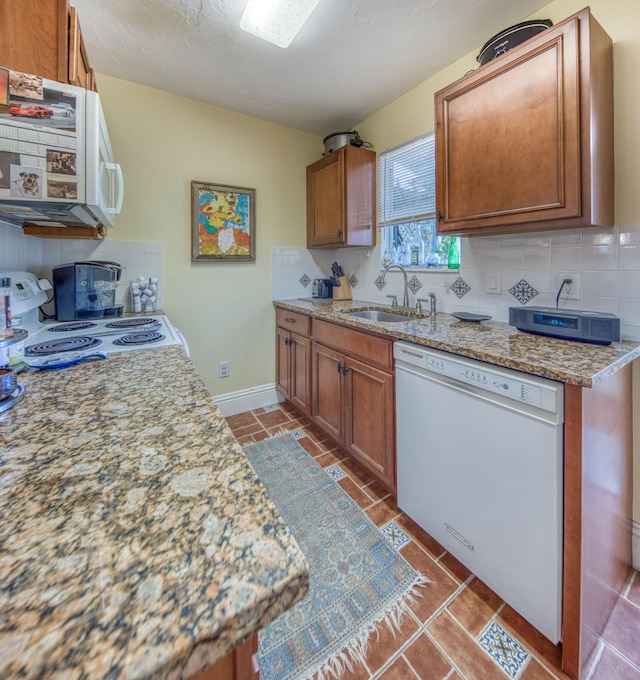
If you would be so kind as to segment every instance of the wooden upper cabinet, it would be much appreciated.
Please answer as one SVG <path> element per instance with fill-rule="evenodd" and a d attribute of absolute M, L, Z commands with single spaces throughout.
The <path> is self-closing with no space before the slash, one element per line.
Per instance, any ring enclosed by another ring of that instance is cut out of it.
<path fill-rule="evenodd" d="M 346 145 L 324 157 L 307 167 L 307 248 L 332 248 L 346 246 L 375 246 L 376 153 L 372 150 Z"/>
<path fill-rule="evenodd" d="M 75 7 L 69 7 L 69 59 L 68 82 L 77 86 L 93 90 L 95 89 L 94 77 L 94 73 L 90 66 L 83 40 L 77 13 Z"/>
<path fill-rule="evenodd" d="M 40 76 L 47 79 L 95 89 L 93 73 L 89 65 L 75 9 L 69 6 L 68 0 L 0 0 L 0 66 Z"/>
<path fill-rule="evenodd" d="M 436 191 L 438 231 L 444 234 L 494 234 L 591 225 L 614 226 L 613 157 L 613 72 L 611 40 L 587 8 L 539 34 L 435 94 L 436 142 Z"/>

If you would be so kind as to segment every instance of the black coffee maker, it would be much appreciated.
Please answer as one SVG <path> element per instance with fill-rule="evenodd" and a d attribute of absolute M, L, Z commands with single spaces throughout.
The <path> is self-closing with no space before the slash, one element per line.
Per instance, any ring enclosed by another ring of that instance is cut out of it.
<path fill-rule="evenodd" d="M 116 288 L 122 273 L 122 266 L 118 263 L 103 261 L 86 261 L 60 265 L 53 268 L 53 279 L 56 315 L 57 320 L 66 321 L 123 316 L 123 305 L 115 305 Z"/>

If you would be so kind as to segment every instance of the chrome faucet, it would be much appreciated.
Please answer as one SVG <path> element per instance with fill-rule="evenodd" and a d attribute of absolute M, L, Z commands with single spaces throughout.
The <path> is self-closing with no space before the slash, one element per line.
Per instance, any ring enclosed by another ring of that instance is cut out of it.
<path fill-rule="evenodd" d="M 430 302 L 430 314 L 433 318 L 436 314 L 436 307 L 437 299 L 435 294 L 431 292 L 428 295 Z"/>
<path fill-rule="evenodd" d="M 382 274 L 380 283 L 381 285 L 385 283 L 386 274 L 390 269 L 394 268 L 398 269 L 402 272 L 404 279 L 403 306 L 404 307 L 409 307 L 408 283 L 406 270 L 400 265 L 392 263 L 386 266 Z"/>

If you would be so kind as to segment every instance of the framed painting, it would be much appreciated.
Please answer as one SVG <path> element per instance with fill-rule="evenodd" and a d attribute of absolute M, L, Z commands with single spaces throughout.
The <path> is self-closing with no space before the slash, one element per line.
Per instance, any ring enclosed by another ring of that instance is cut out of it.
<path fill-rule="evenodd" d="M 191 181 L 192 214 L 192 261 L 255 261 L 255 189 Z"/>

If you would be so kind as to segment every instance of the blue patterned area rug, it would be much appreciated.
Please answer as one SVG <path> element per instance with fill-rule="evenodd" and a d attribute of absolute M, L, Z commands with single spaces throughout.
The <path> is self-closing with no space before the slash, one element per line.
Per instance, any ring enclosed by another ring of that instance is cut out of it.
<path fill-rule="evenodd" d="M 260 680 L 304 680 L 317 674 L 318 679 L 339 677 L 345 669 L 365 660 L 369 638 L 384 621 L 392 630 L 399 630 L 403 616 L 420 595 L 416 587 L 426 584 L 428 580 L 412 568 L 389 544 L 382 534 L 361 509 L 297 442 L 291 434 L 285 434 L 244 446 L 244 451 L 298 543 L 308 562 L 310 574 L 310 595 L 269 625 L 259 635 Z"/>

